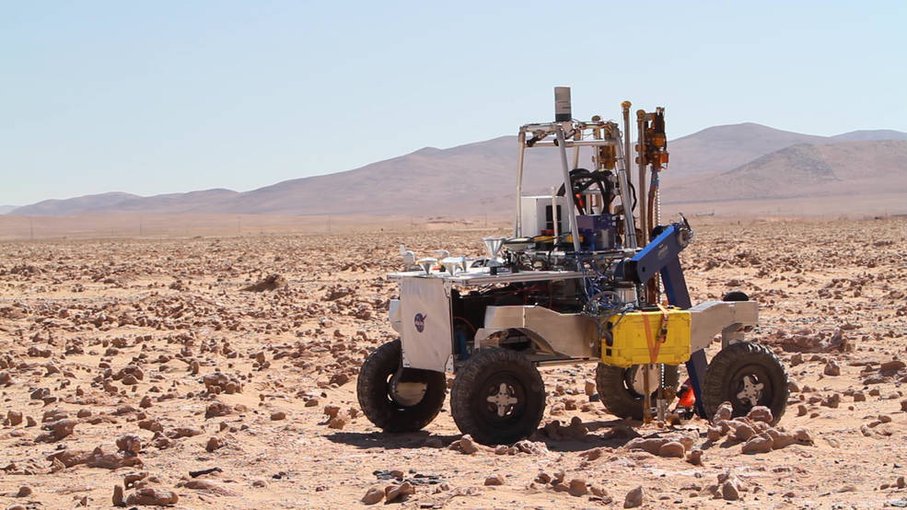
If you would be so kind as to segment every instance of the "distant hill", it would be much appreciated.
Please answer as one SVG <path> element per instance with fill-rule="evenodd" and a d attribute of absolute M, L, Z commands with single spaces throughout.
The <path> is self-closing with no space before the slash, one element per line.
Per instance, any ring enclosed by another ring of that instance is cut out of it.
<path fill-rule="evenodd" d="M 446 149 L 428 148 L 352 170 L 326 175 L 289 180 L 247 192 L 220 189 L 142 197 L 125 193 L 107 193 L 64 200 L 49 200 L 14 209 L 10 214 L 59 216 L 92 213 L 135 212 L 312 215 L 411 215 L 504 216 L 512 214 L 515 194 L 515 172 L 518 148 L 515 136 L 507 136 Z M 712 127 L 669 142 L 670 164 L 664 175 L 664 202 L 755 199 L 788 196 L 811 196 L 848 190 L 852 193 L 869 193 L 898 186 L 888 173 L 907 174 L 903 152 L 907 134 L 892 130 L 858 131 L 827 138 L 784 131 L 752 123 Z M 528 150 L 524 192 L 546 193 L 560 184 L 561 173 L 558 153 L 554 150 L 536 149 Z M 580 166 L 588 166 L 588 156 L 582 156 Z M 886 172 L 875 171 L 884 165 Z"/>
<path fill-rule="evenodd" d="M 740 200 L 755 200 L 773 198 L 817 197 L 841 195 L 854 197 L 880 193 L 903 193 L 907 204 L 907 139 L 901 140 L 844 142 L 829 144 L 797 144 L 760 157 L 732 170 L 699 178 L 694 178 L 665 189 L 662 197 L 666 203 Z M 842 201 L 842 207 L 846 207 L 846 201 Z"/>
<path fill-rule="evenodd" d="M 20 206 L 0 206 L 0 215 L 2 215 L 12 211 L 18 208 Z"/>

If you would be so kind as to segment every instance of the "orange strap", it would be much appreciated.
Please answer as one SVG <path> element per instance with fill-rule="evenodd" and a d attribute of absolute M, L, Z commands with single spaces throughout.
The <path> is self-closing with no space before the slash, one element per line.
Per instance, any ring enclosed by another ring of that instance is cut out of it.
<path fill-rule="evenodd" d="M 651 363 L 656 363 L 661 346 L 666 340 L 667 335 L 668 311 L 665 307 L 660 304 L 658 306 L 662 314 L 657 338 L 653 336 L 649 322 L 649 317 L 645 314 L 642 315 L 643 322 Z"/>

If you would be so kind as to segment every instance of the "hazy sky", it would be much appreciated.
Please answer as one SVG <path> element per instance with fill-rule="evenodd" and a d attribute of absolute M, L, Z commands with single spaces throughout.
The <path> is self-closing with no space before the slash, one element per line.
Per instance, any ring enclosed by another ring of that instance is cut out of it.
<path fill-rule="evenodd" d="M 0 1 L 0 204 L 22 205 L 42 200 L 119 190 L 144 195 L 221 187 L 245 191 L 283 180 L 349 169 L 430 146 L 449 147 L 513 133 L 521 123 L 553 119 L 553 85 L 573 86 L 574 117 L 618 117 L 620 100 L 631 99 L 635 107 L 667 106 L 669 136 L 679 137 L 713 125 L 752 121 L 791 131 L 828 135 L 859 129 L 891 128 L 907 132 L 907 1 L 603 2 L 421 2 L 109 1 Z"/>

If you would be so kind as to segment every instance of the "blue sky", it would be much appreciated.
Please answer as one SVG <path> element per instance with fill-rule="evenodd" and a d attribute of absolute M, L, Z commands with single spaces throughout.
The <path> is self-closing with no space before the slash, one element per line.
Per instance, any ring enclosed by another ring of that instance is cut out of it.
<path fill-rule="evenodd" d="M 907 2 L 766 1 L 752 2 L 323 2 L 291 1 L 27 2 L 0 0 L 0 204 L 24 205 L 35 201 L 120 190 L 143 195 L 222 187 L 245 191 L 283 180 L 345 170 L 429 146 L 448 147 L 513 133 L 520 124 L 553 117 L 553 85 L 573 87 L 574 116 L 618 117 L 620 100 L 629 99 L 638 107 L 667 106 L 669 136 L 679 137 L 713 125 L 752 121 L 787 130 L 826 135 L 861 129 L 907 129 Z"/>

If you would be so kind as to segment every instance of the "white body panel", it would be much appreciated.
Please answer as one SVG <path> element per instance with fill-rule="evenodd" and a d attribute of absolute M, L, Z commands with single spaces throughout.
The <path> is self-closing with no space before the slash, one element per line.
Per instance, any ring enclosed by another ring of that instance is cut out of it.
<path fill-rule="evenodd" d="M 400 296 L 399 315 L 404 367 L 430 370 L 444 372 L 452 353 L 452 329 L 450 313 L 450 294 L 442 278 L 417 278 L 403 278 L 400 282 Z"/>

